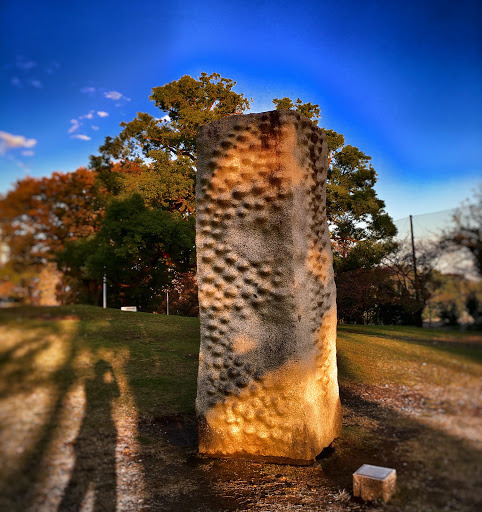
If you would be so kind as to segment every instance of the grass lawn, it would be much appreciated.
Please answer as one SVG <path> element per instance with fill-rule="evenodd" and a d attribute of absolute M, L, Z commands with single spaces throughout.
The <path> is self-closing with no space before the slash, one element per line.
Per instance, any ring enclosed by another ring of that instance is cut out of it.
<path fill-rule="evenodd" d="M 51 308 L 20 307 L 0 310 L 0 510 L 19 511 L 69 510 L 82 502 L 88 511 L 96 506 L 109 512 L 125 510 L 376 510 L 399 511 L 481 510 L 480 495 L 481 431 L 480 409 L 482 337 L 456 331 L 374 326 L 339 326 L 338 341 L 339 380 L 344 416 L 343 434 L 320 457 L 314 466 L 305 468 L 245 462 L 198 459 L 196 452 L 194 405 L 199 345 L 199 323 L 197 319 L 127 312 L 83 306 Z M 362 503 L 350 497 L 352 473 L 364 462 L 397 468 L 399 490 L 389 505 Z"/>

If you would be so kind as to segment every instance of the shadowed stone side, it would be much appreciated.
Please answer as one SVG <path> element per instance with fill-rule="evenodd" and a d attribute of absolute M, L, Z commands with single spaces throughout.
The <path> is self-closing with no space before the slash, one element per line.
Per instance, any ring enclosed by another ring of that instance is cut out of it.
<path fill-rule="evenodd" d="M 336 360 L 336 305 L 330 241 L 326 218 L 325 187 L 327 168 L 327 148 L 324 132 L 304 117 L 292 111 L 274 111 L 265 113 L 230 117 L 202 126 L 198 133 L 197 231 L 196 235 L 201 329 L 201 344 L 196 405 L 199 429 L 199 452 L 207 455 L 250 458 L 261 457 L 280 462 L 309 463 L 340 434 L 341 426 L 341 410 L 338 390 Z"/>

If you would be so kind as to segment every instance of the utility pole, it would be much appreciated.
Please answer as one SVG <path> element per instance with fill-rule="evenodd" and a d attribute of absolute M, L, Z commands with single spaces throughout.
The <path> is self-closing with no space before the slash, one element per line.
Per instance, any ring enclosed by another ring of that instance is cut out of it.
<path fill-rule="evenodd" d="M 103 283 L 103 308 L 106 308 L 107 306 L 107 285 L 105 269 L 104 268 Z"/>
<path fill-rule="evenodd" d="M 412 215 L 409 215 L 410 223 L 411 238 L 412 252 L 413 266 L 415 282 L 415 289 L 416 299 L 418 302 L 420 298 L 419 289 L 419 283 L 417 270 L 416 259 L 415 246 L 414 241 L 413 224 Z"/>
<path fill-rule="evenodd" d="M 167 305 L 166 310 L 168 316 L 169 314 L 169 293 L 168 291 L 166 292 L 167 296 Z"/>

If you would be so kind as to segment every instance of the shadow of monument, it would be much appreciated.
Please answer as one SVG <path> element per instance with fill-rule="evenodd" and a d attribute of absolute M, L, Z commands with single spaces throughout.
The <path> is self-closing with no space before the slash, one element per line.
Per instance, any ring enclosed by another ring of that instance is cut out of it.
<path fill-rule="evenodd" d="M 61 503 L 58 512 L 71 512 L 80 510 L 84 499 L 91 489 L 94 495 L 94 511 L 112 512 L 116 511 L 116 476 L 115 453 L 117 438 L 117 430 L 111 414 L 111 408 L 113 399 L 119 396 L 119 388 L 111 365 L 102 359 L 95 364 L 95 375 L 93 379 L 87 380 L 85 384 L 86 402 L 85 415 L 78 435 L 74 445 L 75 465 L 73 469 Z"/>

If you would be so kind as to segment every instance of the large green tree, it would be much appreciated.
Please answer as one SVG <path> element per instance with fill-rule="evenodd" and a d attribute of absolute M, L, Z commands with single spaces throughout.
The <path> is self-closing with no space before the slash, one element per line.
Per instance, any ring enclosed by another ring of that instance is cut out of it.
<path fill-rule="evenodd" d="M 232 90 L 236 83 L 219 75 L 202 73 L 198 80 L 188 76 L 159 87 L 153 88 L 150 98 L 164 115 L 157 117 L 140 112 L 134 120 L 122 124 L 122 132 L 114 138 L 108 137 L 97 156 L 91 157 L 91 166 L 99 171 L 101 179 L 114 184 L 119 194 L 140 193 L 148 205 L 188 212 L 194 212 L 194 196 L 197 129 L 204 124 L 227 116 L 244 113 L 249 107 L 251 101 Z M 371 266 L 379 262 L 392 247 L 391 240 L 396 231 L 391 219 L 384 210 L 385 203 L 377 197 L 374 189 L 376 174 L 368 156 L 354 146 L 346 145 L 343 135 L 326 128 L 330 164 L 327 187 L 327 210 L 334 247 L 336 268 L 347 269 Z M 293 109 L 313 120 L 320 118 L 320 109 L 318 105 L 284 97 L 272 100 L 277 109 Z"/>
<path fill-rule="evenodd" d="M 146 113 L 139 113 L 131 122 L 121 123 L 122 131 L 115 138 L 107 137 L 100 149 L 100 154 L 91 158 L 91 167 L 99 172 L 101 178 L 117 192 L 138 192 L 153 206 L 190 213 L 194 212 L 194 197 L 197 129 L 204 124 L 228 116 L 242 113 L 249 109 L 250 101 L 242 95 L 232 91 L 236 83 L 215 73 L 210 75 L 202 73 L 198 80 L 186 75 L 179 79 L 163 86 L 153 88 L 150 98 L 164 115 L 158 118 Z M 128 173 L 135 179 L 125 178 Z M 117 177 L 111 175 L 116 171 Z"/>
<path fill-rule="evenodd" d="M 229 116 L 243 113 L 250 107 L 250 101 L 233 90 L 235 82 L 219 75 L 202 73 L 198 79 L 188 76 L 153 89 L 150 98 L 161 113 L 157 116 L 140 112 L 132 121 L 121 124 L 122 130 L 116 137 L 107 137 L 98 155 L 91 157 L 91 167 L 97 171 L 100 180 L 112 194 L 125 199 L 135 192 L 141 195 L 147 208 L 181 212 L 186 219 L 195 212 L 194 191 L 196 173 L 196 132 L 201 125 Z M 369 156 L 354 146 L 346 145 L 343 135 L 325 128 L 329 152 L 329 169 L 327 185 L 327 212 L 333 244 L 335 268 L 338 273 L 360 268 L 369 269 L 378 264 L 394 246 L 392 240 L 396 230 L 384 207 L 384 202 L 377 197 L 374 187 L 377 178 Z M 320 115 L 319 105 L 286 98 L 272 100 L 277 109 L 293 109 L 316 122 Z"/>
<path fill-rule="evenodd" d="M 114 199 L 107 207 L 101 230 L 89 237 L 80 239 L 66 245 L 65 250 L 59 253 L 57 259 L 61 270 L 67 275 L 83 283 L 83 296 L 79 298 L 94 303 L 99 301 L 103 274 L 107 276 L 110 290 L 109 297 L 109 306 L 132 305 L 140 306 L 144 310 L 156 310 L 162 302 L 161 289 L 171 281 L 170 272 L 184 272 L 192 268 L 194 249 L 194 230 L 192 217 L 186 218 L 179 212 L 170 212 L 157 208 L 148 208 L 140 195 L 134 194 L 125 199 Z"/>
<path fill-rule="evenodd" d="M 396 229 L 391 218 L 385 211 L 385 202 L 377 197 L 374 187 L 377 180 L 377 174 L 370 162 L 371 158 L 356 147 L 345 144 L 344 136 L 331 129 L 324 128 L 327 140 L 329 165 L 326 190 L 327 212 L 333 247 L 335 271 L 340 272 L 361 268 L 368 269 L 381 262 L 383 258 L 395 248 L 393 238 L 396 234 Z M 301 98 L 294 101 L 287 97 L 272 100 L 277 109 L 292 109 L 309 118 L 316 123 L 320 115 L 319 106 L 309 103 L 302 103 Z"/>
<path fill-rule="evenodd" d="M 163 113 L 157 117 L 141 112 L 132 121 L 121 124 L 122 131 L 115 137 L 107 137 L 98 154 L 91 157 L 91 168 L 97 171 L 98 179 L 109 193 L 122 200 L 128 200 L 134 193 L 143 198 L 146 207 L 153 211 L 179 212 L 186 223 L 182 228 L 190 229 L 194 239 L 194 227 L 192 215 L 195 211 L 195 201 L 194 197 L 196 162 L 196 130 L 203 124 L 232 115 L 243 113 L 249 106 L 249 100 L 233 91 L 236 82 L 216 74 L 202 73 L 198 80 L 187 76 L 160 87 L 153 88 L 150 98 Z M 175 271 L 168 275 L 182 281 L 180 267 L 189 273 L 188 266 L 182 264 L 174 257 L 166 263 Z M 72 249 L 81 251 L 80 243 L 78 248 Z"/>

